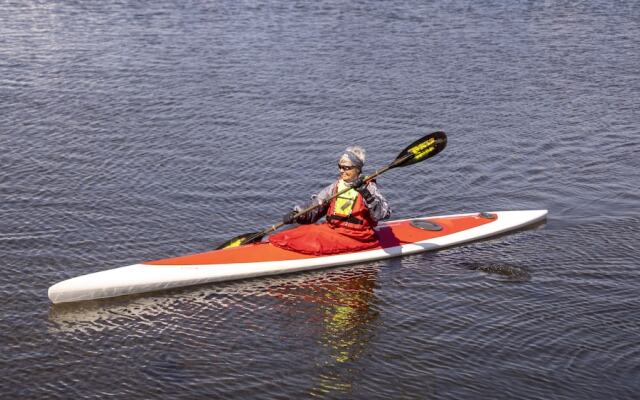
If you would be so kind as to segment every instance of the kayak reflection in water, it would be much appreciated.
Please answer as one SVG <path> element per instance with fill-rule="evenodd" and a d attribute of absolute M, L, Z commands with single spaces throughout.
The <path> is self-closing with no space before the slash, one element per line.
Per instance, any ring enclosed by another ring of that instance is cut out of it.
<path fill-rule="evenodd" d="M 269 286 L 269 294 L 281 300 L 282 311 L 295 321 L 300 322 L 302 331 L 297 333 L 305 337 L 305 346 L 314 345 L 311 351 L 314 355 L 309 371 L 314 377 L 308 381 L 314 385 L 307 389 L 308 397 L 321 398 L 340 398 L 352 392 L 354 383 L 361 382 L 365 369 L 359 367 L 362 358 L 370 355 L 373 350 L 372 344 L 379 328 L 379 300 L 375 292 L 378 270 L 382 264 L 371 264 L 352 268 L 343 268 L 329 273 L 313 274 L 297 276 L 284 284 Z"/>
<path fill-rule="evenodd" d="M 347 148 L 340 158 L 338 164 L 340 175 L 338 180 L 325 188 L 313 197 L 310 205 L 321 204 L 343 190 L 350 189 L 330 201 L 323 207 L 319 207 L 297 217 L 294 216 L 306 207 L 297 206 L 283 217 L 283 223 L 288 224 L 297 223 L 303 226 L 274 234 L 268 239 L 274 246 L 307 254 L 324 255 L 369 249 L 377 246 L 378 242 L 374 229 L 378 221 L 390 218 L 391 210 L 387 201 L 379 191 L 374 180 L 364 184 L 361 174 L 365 159 L 365 151 L 360 147 L 354 146 Z M 325 216 L 327 221 L 318 225 L 314 223 Z"/>

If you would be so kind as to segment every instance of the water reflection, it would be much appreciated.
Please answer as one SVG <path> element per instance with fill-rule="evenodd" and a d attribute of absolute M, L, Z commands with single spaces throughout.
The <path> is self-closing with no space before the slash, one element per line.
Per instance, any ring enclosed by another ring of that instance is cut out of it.
<path fill-rule="evenodd" d="M 311 343 L 315 342 L 312 385 L 306 393 L 311 396 L 322 397 L 330 393 L 342 393 L 350 391 L 359 371 L 355 366 L 367 350 L 376 332 L 379 315 L 375 290 L 379 264 L 353 266 L 288 276 L 268 278 L 170 291 L 75 303 L 52 305 L 49 312 L 52 333 L 66 333 L 76 336 L 91 335 L 100 331 L 123 330 L 136 333 L 145 327 L 167 323 L 180 326 L 186 318 L 201 319 L 208 329 L 220 331 L 234 329 L 233 325 L 250 321 L 264 325 L 260 329 L 276 329 L 281 318 L 295 325 L 288 330 L 301 332 Z"/>
<path fill-rule="evenodd" d="M 377 301 L 375 291 L 378 268 L 376 265 L 357 269 L 346 270 L 342 273 L 333 275 L 330 279 L 318 279 L 309 281 L 304 285 L 281 287 L 277 290 L 272 291 L 272 295 L 296 300 L 302 299 L 306 302 L 314 305 L 314 311 L 320 316 L 315 319 L 319 327 L 318 347 L 324 350 L 323 358 L 316 361 L 318 375 L 308 394 L 315 397 L 321 397 L 334 392 L 342 393 L 351 391 L 353 382 L 357 379 L 358 369 L 353 366 L 366 352 L 375 334 L 377 321 L 380 314 L 376 305 Z"/>
<path fill-rule="evenodd" d="M 462 265 L 471 270 L 480 272 L 486 275 L 489 279 L 508 282 L 525 282 L 530 281 L 531 275 L 527 267 L 523 266 L 513 265 L 505 263 L 487 262 L 467 262 Z"/>

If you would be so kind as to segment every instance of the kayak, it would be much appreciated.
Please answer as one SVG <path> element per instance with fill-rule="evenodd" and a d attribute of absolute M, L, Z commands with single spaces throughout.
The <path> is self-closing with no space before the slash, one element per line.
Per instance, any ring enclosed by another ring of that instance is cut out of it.
<path fill-rule="evenodd" d="M 334 255 L 318 256 L 303 254 L 279 248 L 267 242 L 262 242 L 196 254 L 141 263 L 89 274 L 62 281 L 48 288 L 48 296 L 53 303 L 62 303 L 107 298 L 207 283 L 227 281 L 312 270 L 327 267 L 359 263 L 418 253 L 438 249 L 485 238 L 522 228 L 545 219 L 548 210 L 526 210 L 473 213 L 397 220 L 380 223 L 375 229 L 380 244 L 372 249 Z"/>

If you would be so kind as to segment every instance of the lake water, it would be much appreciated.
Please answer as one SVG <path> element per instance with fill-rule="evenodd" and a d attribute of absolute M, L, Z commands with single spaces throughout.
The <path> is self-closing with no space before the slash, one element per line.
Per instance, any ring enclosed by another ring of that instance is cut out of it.
<path fill-rule="evenodd" d="M 630 399 L 640 397 L 640 206 L 640 50 L 640 3 L 633 1 L 330 1 L 308 2 L 234 1 L 202 2 L 161 0 L 152 2 L 10 1 L 0 4 L 0 398 L 133 398 L 512 399 Z M 387 164 L 410 142 L 437 129 L 448 133 L 448 148 L 436 157 L 411 167 L 389 171 L 377 181 L 392 205 L 394 218 L 493 210 L 550 209 L 546 224 L 510 235 L 436 252 L 340 268 L 66 305 L 50 305 L 47 287 L 63 279 L 132 263 L 209 250 L 233 236 L 275 224 L 286 211 L 335 179 L 337 159 L 346 145 L 361 144 L 368 152 L 365 173 Z"/>

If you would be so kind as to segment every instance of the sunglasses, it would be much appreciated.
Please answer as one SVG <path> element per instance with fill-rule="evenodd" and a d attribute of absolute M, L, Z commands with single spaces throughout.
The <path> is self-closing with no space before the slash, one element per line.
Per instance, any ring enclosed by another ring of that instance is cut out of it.
<path fill-rule="evenodd" d="M 350 166 L 342 165 L 338 164 L 338 166 L 339 170 L 344 171 L 350 171 L 356 168 L 355 166 Z"/>

